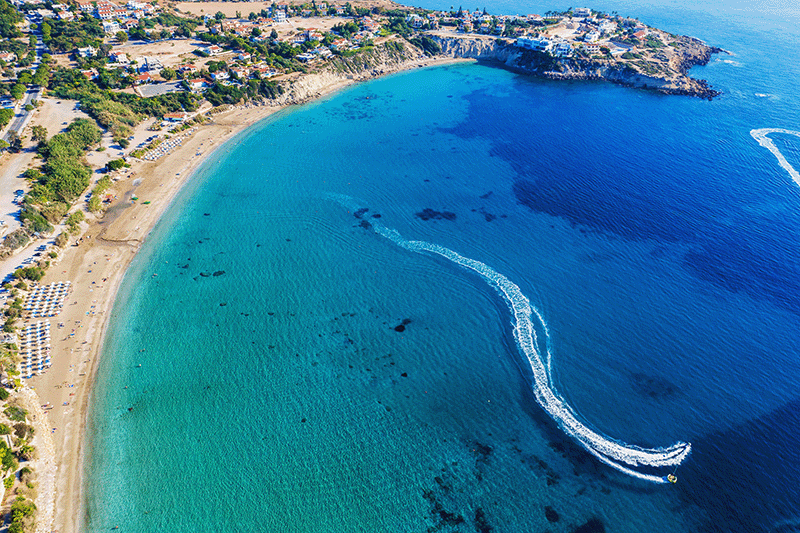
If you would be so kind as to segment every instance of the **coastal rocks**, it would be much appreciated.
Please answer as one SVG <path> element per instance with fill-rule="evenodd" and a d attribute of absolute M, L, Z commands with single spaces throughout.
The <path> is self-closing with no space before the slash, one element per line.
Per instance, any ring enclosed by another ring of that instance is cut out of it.
<path fill-rule="evenodd" d="M 404 41 L 389 41 L 375 46 L 350 57 L 335 58 L 327 69 L 294 77 L 287 81 L 280 82 L 281 91 L 272 99 L 266 102 L 268 105 L 279 106 L 300 104 L 316 98 L 335 88 L 344 86 L 355 81 L 365 81 L 383 75 L 411 68 L 431 58 L 420 49 Z"/>
<path fill-rule="evenodd" d="M 497 62 L 509 69 L 553 80 L 602 80 L 626 86 L 651 90 L 665 94 L 687 95 L 710 99 L 721 93 L 711 88 L 705 80 L 698 80 L 688 76 L 689 69 L 694 66 L 707 64 L 712 54 L 724 52 L 721 48 L 710 47 L 698 39 L 684 36 L 670 36 L 675 46 L 664 47 L 647 60 L 623 60 L 617 57 L 612 59 L 596 56 L 589 58 L 555 58 L 545 53 L 521 49 L 508 40 L 479 35 L 456 35 L 434 32 L 429 34 L 441 48 L 441 56 L 473 59 Z M 654 29 L 652 30 L 666 38 L 667 34 Z"/>
<path fill-rule="evenodd" d="M 448 57 L 461 58 L 486 59 L 499 60 L 501 55 L 501 47 L 497 44 L 497 39 L 486 36 L 478 35 L 471 35 L 462 37 L 448 36 L 433 33 L 429 35 L 441 48 L 441 54 Z"/>

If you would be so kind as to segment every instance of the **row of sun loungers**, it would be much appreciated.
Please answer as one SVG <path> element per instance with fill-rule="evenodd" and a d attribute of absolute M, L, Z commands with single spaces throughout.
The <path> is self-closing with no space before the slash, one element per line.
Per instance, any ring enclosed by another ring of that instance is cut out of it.
<path fill-rule="evenodd" d="M 21 358 L 20 367 L 21 377 L 28 379 L 44 373 L 51 365 L 50 323 L 39 321 L 34 324 L 27 325 L 20 332 L 20 349 L 19 354 Z"/>
<path fill-rule="evenodd" d="M 63 307 L 65 301 L 71 290 L 71 281 L 58 282 L 37 288 L 30 292 L 25 302 L 23 309 L 23 314 L 30 318 L 36 318 L 53 317 L 58 315 Z"/>
<path fill-rule="evenodd" d="M 196 131 L 197 128 L 191 128 L 185 132 L 182 136 L 166 140 L 153 149 L 147 152 L 143 157 L 144 160 L 150 161 L 154 161 L 167 154 L 177 147 L 181 145 L 185 137 Z"/>

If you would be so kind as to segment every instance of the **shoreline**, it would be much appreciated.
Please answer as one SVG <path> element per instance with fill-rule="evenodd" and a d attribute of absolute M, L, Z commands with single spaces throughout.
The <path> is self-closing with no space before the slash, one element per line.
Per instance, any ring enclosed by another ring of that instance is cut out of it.
<path fill-rule="evenodd" d="M 39 482 L 38 514 L 35 532 L 77 533 L 81 530 L 86 510 L 84 506 L 84 456 L 90 399 L 114 305 L 125 274 L 142 245 L 179 193 L 191 180 L 199 166 L 231 140 L 255 124 L 286 108 L 322 98 L 360 82 L 418 68 L 474 61 L 469 59 L 427 57 L 406 61 L 376 75 L 369 71 L 360 76 L 345 77 L 334 76 L 323 79 L 323 85 L 308 87 L 308 94 L 273 106 L 244 105 L 216 114 L 187 138 L 181 146 L 155 162 L 138 161 L 133 163 L 129 173 L 113 185 L 119 197 L 100 219 L 90 222 L 76 246 L 74 237 L 53 262 L 41 284 L 70 280 L 74 289 L 67 299 L 62 312 L 51 320 L 53 335 L 52 343 L 53 366 L 43 375 L 30 379 L 23 391 L 33 390 L 30 401 L 38 406 L 49 404 L 52 408 L 39 418 L 38 434 L 53 445 L 38 447 L 38 458 L 33 462 Z M 149 205 L 131 202 L 130 196 L 152 201 Z"/>

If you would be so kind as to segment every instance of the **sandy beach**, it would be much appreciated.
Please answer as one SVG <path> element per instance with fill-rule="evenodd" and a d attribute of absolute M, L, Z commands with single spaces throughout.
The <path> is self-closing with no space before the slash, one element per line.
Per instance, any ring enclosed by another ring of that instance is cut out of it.
<path fill-rule="evenodd" d="M 70 280 L 73 288 L 59 316 L 50 319 L 52 336 L 52 367 L 45 374 L 26 381 L 36 394 L 24 390 L 25 403 L 35 412 L 38 456 L 33 465 L 39 480 L 37 532 L 71 533 L 80 531 L 83 521 L 82 498 L 82 469 L 85 448 L 84 433 L 93 380 L 116 295 L 127 268 L 149 234 L 178 192 L 201 163 L 234 135 L 283 108 L 279 106 L 242 106 L 214 115 L 211 121 L 200 126 L 170 153 L 153 162 L 135 162 L 129 173 L 114 185 L 117 198 L 102 218 L 90 223 L 81 236 L 73 237 L 51 266 L 41 284 Z M 329 78 L 324 86 L 316 86 L 302 101 L 330 94 L 359 80 Z M 459 61 L 444 59 L 408 62 L 401 70 Z M 131 201 L 132 196 L 150 200 L 150 205 Z"/>

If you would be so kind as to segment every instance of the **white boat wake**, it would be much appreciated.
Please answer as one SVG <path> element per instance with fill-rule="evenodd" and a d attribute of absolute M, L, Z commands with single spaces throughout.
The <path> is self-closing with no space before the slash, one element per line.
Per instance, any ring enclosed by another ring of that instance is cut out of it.
<path fill-rule="evenodd" d="M 763 147 L 770 151 L 777 159 L 781 167 L 785 169 L 798 186 L 800 186 L 800 174 L 786 159 L 774 143 L 768 136 L 771 133 L 780 133 L 794 135 L 800 137 L 800 132 L 796 131 L 777 128 L 764 128 L 760 129 L 754 129 L 750 131 L 750 135 Z"/>
<path fill-rule="evenodd" d="M 580 421 L 574 411 L 555 389 L 550 367 L 552 358 L 547 327 L 542 315 L 529 301 L 517 285 L 482 262 L 465 257 L 445 247 L 422 241 L 410 241 L 405 239 L 396 231 L 373 222 L 372 226 L 376 232 L 404 249 L 420 253 L 426 252 L 436 254 L 478 274 L 503 297 L 514 317 L 514 338 L 519 349 L 529 362 L 533 375 L 532 385 L 538 403 L 556 422 L 562 430 L 576 440 L 588 451 L 604 463 L 626 474 L 636 478 L 657 483 L 668 483 L 666 477 L 640 472 L 635 467 L 665 468 L 676 467 L 684 461 L 691 451 L 691 443 L 680 442 L 665 448 L 645 448 L 615 441 L 593 430 Z M 540 323 L 545 335 L 545 354 L 540 351 L 534 320 Z M 336 197 L 337 201 L 351 208 L 351 198 Z"/>

